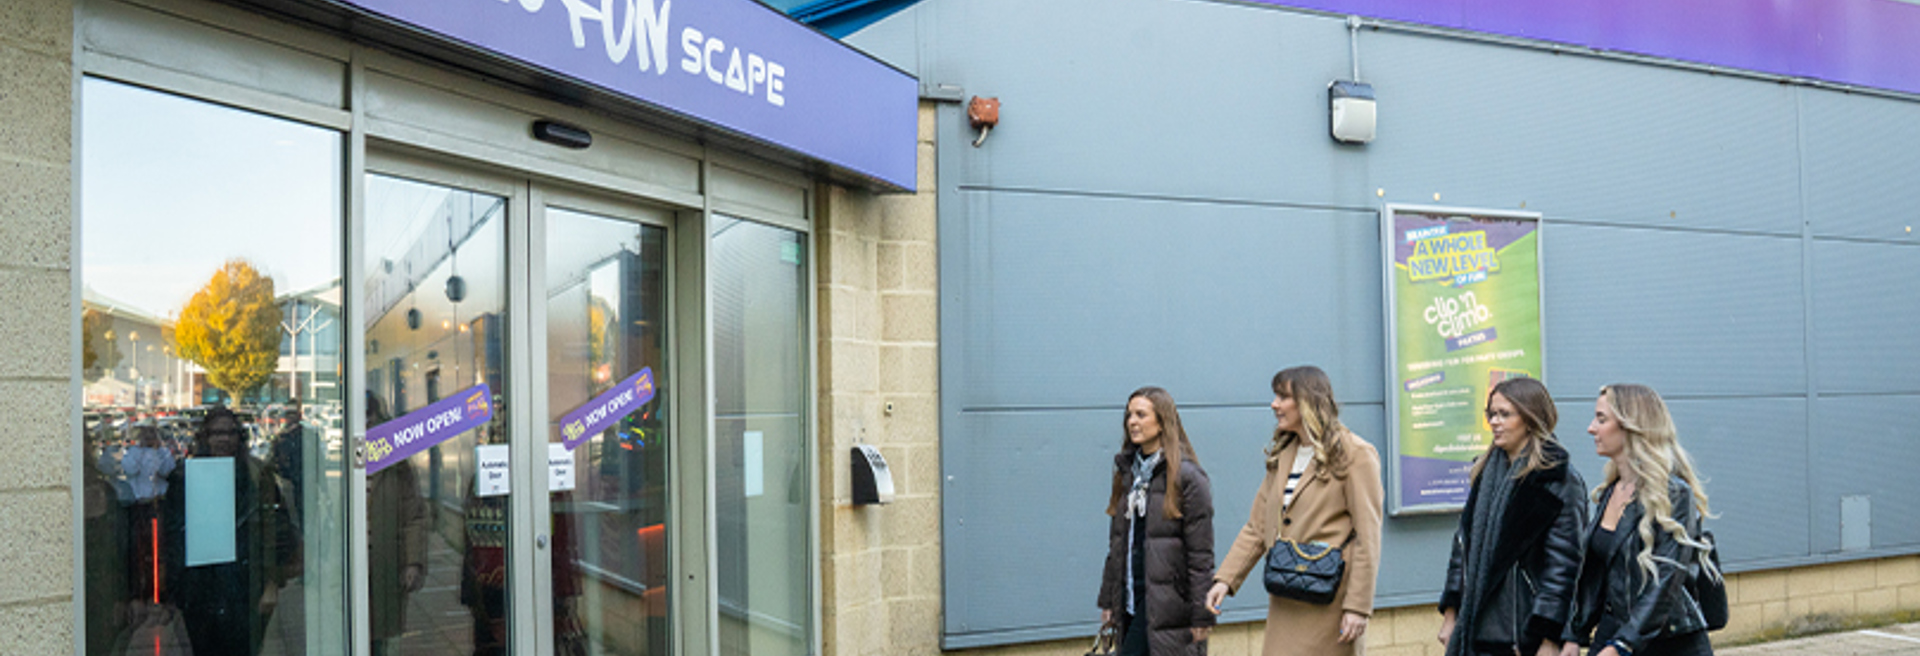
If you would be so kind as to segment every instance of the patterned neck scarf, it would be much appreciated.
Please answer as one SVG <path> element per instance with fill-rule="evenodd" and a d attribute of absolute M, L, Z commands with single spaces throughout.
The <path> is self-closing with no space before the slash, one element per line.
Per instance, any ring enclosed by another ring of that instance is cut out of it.
<path fill-rule="evenodd" d="M 1133 476 L 1132 484 L 1128 499 L 1128 507 L 1132 515 L 1138 517 L 1144 517 L 1146 512 L 1147 491 L 1154 469 L 1162 462 L 1162 451 L 1157 451 L 1151 455 L 1143 457 L 1138 451 L 1132 468 Z"/>

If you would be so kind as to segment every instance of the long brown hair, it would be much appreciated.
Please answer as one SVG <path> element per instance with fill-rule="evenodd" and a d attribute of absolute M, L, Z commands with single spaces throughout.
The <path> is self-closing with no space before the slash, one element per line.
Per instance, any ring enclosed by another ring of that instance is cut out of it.
<path fill-rule="evenodd" d="M 1317 476 L 1345 477 L 1347 462 L 1344 443 L 1340 436 L 1348 431 L 1339 419 L 1339 406 L 1333 395 L 1330 379 L 1322 369 L 1311 365 L 1283 369 L 1274 375 L 1270 386 L 1277 396 L 1293 398 L 1300 417 L 1302 432 L 1283 431 L 1276 425 L 1272 440 L 1266 451 L 1268 469 L 1279 468 L 1278 454 L 1297 439 L 1314 448 L 1313 457 Z"/>
<path fill-rule="evenodd" d="M 1493 396 L 1499 395 L 1507 399 L 1527 426 L 1528 442 L 1523 448 L 1521 456 L 1515 464 L 1511 478 L 1517 480 L 1535 471 L 1551 468 L 1560 464 L 1547 449 L 1548 444 L 1558 444 L 1553 432 L 1557 422 L 1557 409 L 1551 396 L 1544 384 L 1534 378 L 1512 378 L 1496 384 L 1488 394 L 1486 407 L 1490 412 Z M 1474 461 L 1470 480 L 1476 482 L 1492 453 L 1490 448 L 1489 452 Z"/>
<path fill-rule="evenodd" d="M 1135 398 L 1146 398 L 1151 404 L 1161 428 L 1160 452 L 1164 454 L 1167 482 L 1163 508 L 1166 518 L 1181 518 L 1182 514 L 1179 508 L 1180 490 L 1180 473 L 1183 460 L 1190 460 L 1198 466 L 1199 460 L 1183 428 L 1175 402 L 1165 389 L 1147 385 L 1136 390 L 1128 397 L 1128 406 Z M 1127 467 L 1116 465 L 1113 475 L 1111 495 L 1107 515 L 1116 516 L 1122 512 L 1128 489 L 1125 478 L 1129 471 Z M 1126 415 L 1123 409 L 1121 456 L 1133 455 L 1140 448 L 1132 442 L 1126 428 Z"/>

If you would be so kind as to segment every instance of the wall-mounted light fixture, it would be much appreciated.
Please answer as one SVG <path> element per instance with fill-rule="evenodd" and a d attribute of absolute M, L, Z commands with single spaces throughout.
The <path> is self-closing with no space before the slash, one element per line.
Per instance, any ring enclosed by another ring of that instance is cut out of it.
<path fill-rule="evenodd" d="M 1366 144 L 1375 137 L 1376 109 L 1374 92 L 1372 86 L 1361 81 L 1357 38 L 1358 32 L 1364 21 L 1357 16 L 1349 16 L 1345 22 L 1348 27 L 1352 75 L 1350 80 L 1336 80 L 1329 83 L 1330 117 L 1331 134 L 1338 141 L 1346 143 Z"/>
<path fill-rule="evenodd" d="M 1348 81 L 1335 81 L 1329 84 L 1331 133 L 1335 139 L 1342 142 L 1363 144 L 1371 141 L 1375 135 L 1376 109 L 1372 86 L 1364 83 Z"/>
<path fill-rule="evenodd" d="M 532 126 L 533 137 L 541 141 L 572 149 L 584 149 L 590 146 L 592 142 L 592 134 L 583 128 L 546 119 L 535 120 Z"/>

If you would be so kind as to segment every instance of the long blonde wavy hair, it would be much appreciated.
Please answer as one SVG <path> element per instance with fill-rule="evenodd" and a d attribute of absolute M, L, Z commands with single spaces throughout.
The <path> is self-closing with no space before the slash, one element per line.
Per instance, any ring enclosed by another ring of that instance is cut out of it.
<path fill-rule="evenodd" d="M 1275 469 L 1284 464 L 1277 461 L 1279 453 L 1297 439 L 1314 448 L 1312 456 L 1317 477 L 1331 476 L 1340 479 L 1345 479 L 1347 463 L 1344 443 L 1339 437 L 1348 430 L 1339 420 L 1339 406 L 1334 398 L 1330 380 L 1323 370 L 1315 366 L 1307 365 L 1285 369 L 1275 374 L 1271 384 L 1274 394 L 1294 399 L 1301 421 L 1301 432 L 1282 431 L 1277 425 L 1270 444 L 1266 450 L 1268 469 Z"/>
<path fill-rule="evenodd" d="M 1655 575 L 1657 558 L 1652 554 L 1655 525 L 1678 542 L 1696 549 L 1696 557 L 1702 572 L 1719 581 L 1722 575 L 1708 557 L 1708 545 L 1689 534 L 1688 529 L 1672 517 L 1673 507 L 1666 481 L 1676 474 L 1690 487 L 1695 511 L 1702 519 L 1709 517 L 1709 497 L 1688 453 L 1678 442 L 1677 433 L 1667 406 L 1657 392 L 1648 386 L 1636 384 L 1614 384 L 1603 387 L 1599 393 L 1627 436 L 1624 445 L 1625 459 L 1638 481 L 1635 499 L 1640 502 L 1644 512 L 1636 528 L 1643 544 L 1636 559 L 1651 581 Z M 1604 481 L 1591 492 L 1595 501 L 1621 477 L 1616 460 L 1609 459 L 1604 468 Z"/>

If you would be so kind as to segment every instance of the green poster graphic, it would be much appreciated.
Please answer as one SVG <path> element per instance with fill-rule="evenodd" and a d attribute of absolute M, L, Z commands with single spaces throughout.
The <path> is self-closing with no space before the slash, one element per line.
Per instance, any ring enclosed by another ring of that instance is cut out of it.
<path fill-rule="evenodd" d="M 1543 376 L 1539 260 L 1539 215 L 1389 205 L 1383 213 L 1383 253 L 1388 263 L 1389 412 L 1395 465 L 1390 495 L 1395 513 L 1457 510 L 1467 499 L 1471 461 L 1488 448 L 1492 437 L 1483 416 L 1485 400 L 1492 386 L 1507 378 Z"/>

